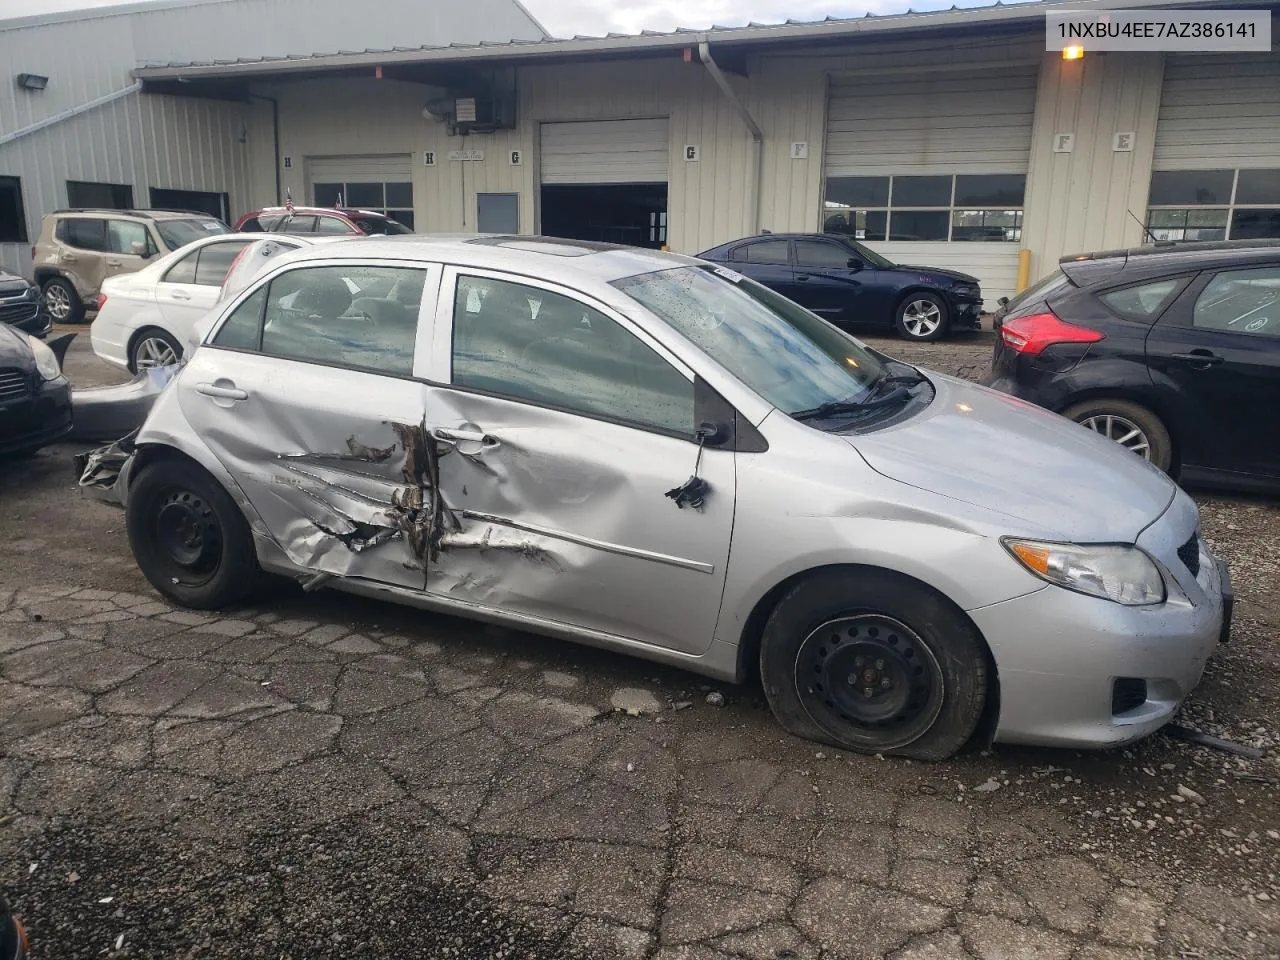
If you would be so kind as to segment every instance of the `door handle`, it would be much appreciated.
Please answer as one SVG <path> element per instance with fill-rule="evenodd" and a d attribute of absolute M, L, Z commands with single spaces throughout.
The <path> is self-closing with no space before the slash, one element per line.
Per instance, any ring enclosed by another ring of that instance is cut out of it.
<path fill-rule="evenodd" d="M 1170 358 L 1188 363 L 1197 369 L 1206 369 L 1224 362 L 1224 358 L 1208 350 L 1198 349 L 1185 353 L 1172 354 Z"/>
<path fill-rule="evenodd" d="M 497 438 L 482 431 L 477 431 L 443 428 L 436 428 L 433 432 L 434 438 L 447 442 L 476 442 L 488 447 L 498 446 L 499 442 Z"/>
<path fill-rule="evenodd" d="M 170 294 L 171 299 L 183 301 L 187 301 L 191 300 L 191 295 L 183 291 L 171 291 Z"/>
<path fill-rule="evenodd" d="M 810 276 L 806 275 L 801 275 L 796 277 L 796 282 L 807 282 L 810 280 Z"/>
<path fill-rule="evenodd" d="M 201 383 L 197 385 L 197 392 L 203 395 L 218 399 L 233 400 L 239 401 L 248 399 L 247 392 L 232 385 L 227 385 L 228 381 L 221 381 L 216 383 Z"/>
<path fill-rule="evenodd" d="M 61 257 L 61 261 L 67 263 L 74 263 L 78 261 L 78 257 L 76 255 L 68 253 L 63 253 Z"/>
<path fill-rule="evenodd" d="M 116 260 L 106 260 L 105 262 L 107 266 L 114 267 L 119 267 L 123 265 L 122 261 Z"/>

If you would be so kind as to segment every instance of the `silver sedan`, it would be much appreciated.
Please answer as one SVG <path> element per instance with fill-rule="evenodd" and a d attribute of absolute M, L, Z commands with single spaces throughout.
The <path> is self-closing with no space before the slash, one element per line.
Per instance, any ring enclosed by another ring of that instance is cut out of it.
<path fill-rule="evenodd" d="M 776 717 L 793 734 L 856 751 L 940 760 L 965 745 L 985 718 L 996 741 L 1094 747 L 1126 743 L 1160 728 L 1194 687 L 1230 622 L 1230 580 L 1200 539 L 1195 504 L 1153 466 L 1079 426 L 1002 394 L 896 362 L 734 271 L 676 255 L 550 239 L 408 237 L 342 242 L 279 256 L 200 325 L 200 344 L 158 400 L 121 474 L 131 546 L 143 572 L 159 592 L 182 605 L 210 609 L 243 601 L 264 571 L 297 579 L 307 589 L 330 587 L 606 647 L 733 682 L 759 676 Z"/>

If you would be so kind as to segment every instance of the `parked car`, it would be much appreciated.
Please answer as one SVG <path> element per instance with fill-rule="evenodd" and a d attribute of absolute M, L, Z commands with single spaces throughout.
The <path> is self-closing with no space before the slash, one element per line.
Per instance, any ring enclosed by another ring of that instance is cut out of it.
<path fill-rule="evenodd" d="M 700 253 L 699 258 L 726 265 L 837 324 L 868 322 L 895 325 L 901 338 L 914 341 L 933 341 L 942 337 L 950 330 L 979 327 L 983 300 L 978 279 L 966 274 L 938 268 L 898 265 L 850 238 L 825 234 L 769 234 L 731 242 Z"/>
<path fill-rule="evenodd" d="M 206 321 L 208 333 L 157 401 L 114 481 L 125 496 L 128 539 L 141 570 L 159 593 L 184 606 L 213 609 L 242 602 L 262 571 L 636 654 L 729 681 L 759 675 L 776 717 L 793 733 L 848 749 L 938 760 L 963 746 L 990 708 L 998 741 L 1095 747 L 1137 740 L 1172 718 L 1230 623 L 1229 576 L 1200 538 L 1196 505 L 1162 473 L 1103 438 L 992 390 L 896 362 L 750 279 L 691 258 L 559 239 L 481 237 L 378 240 L 303 249 L 280 257 Z M 381 298 L 353 294 L 345 281 L 388 291 Z"/>
<path fill-rule="evenodd" d="M 266 232 L 295 234 L 316 234 L 341 236 L 382 235 L 396 235 L 411 234 L 413 230 L 381 212 L 341 208 L 305 207 L 269 207 L 245 215 L 236 223 L 236 230 L 243 232 Z"/>
<path fill-rule="evenodd" d="M 1004 306 L 995 318 L 998 332 L 989 382 L 991 386 L 1059 413 L 1115 441 L 1186 482 L 1205 483 L 1245 490 L 1280 490 L 1280 241 L 1226 241 L 1152 246 L 1065 258 L 1058 270 Z"/>
<path fill-rule="evenodd" d="M 37 338 L 19 331 L 6 324 L 0 324 L 0 457 L 19 457 L 31 454 L 66 435 L 72 427 L 72 410 L 69 383 L 62 374 L 59 360 L 53 349 Z"/>
<path fill-rule="evenodd" d="M 46 310 L 55 323 L 78 323 L 83 319 L 86 308 L 94 305 L 104 279 L 141 270 L 156 256 L 174 251 L 197 239 L 231 231 L 222 221 L 203 213 L 172 211 L 74 209 L 57 211 L 42 218 L 40 235 L 32 250 L 35 280 L 42 290 Z"/>
<path fill-rule="evenodd" d="M 194 326 L 218 301 L 233 266 L 250 244 L 266 245 L 249 261 L 257 268 L 273 255 L 316 242 L 321 238 L 279 236 L 267 241 L 259 234 L 219 234 L 202 239 L 155 261 L 137 273 L 105 280 L 98 301 L 98 312 L 90 328 L 91 345 L 97 357 L 135 373 L 144 368 L 175 363 L 183 357 Z"/>
<path fill-rule="evenodd" d="M 52 320 L 43 308 L 38 288 L 24 279 L 0 269 L 0 321 L 20 331 L 44 339 L 52 328 Z"/>
<path fill-rule="evenodd" d="M 0 960 L 25 960 L 29 947 L 24 929 L 12 912 L 4 896 L 0 893 Z"/>

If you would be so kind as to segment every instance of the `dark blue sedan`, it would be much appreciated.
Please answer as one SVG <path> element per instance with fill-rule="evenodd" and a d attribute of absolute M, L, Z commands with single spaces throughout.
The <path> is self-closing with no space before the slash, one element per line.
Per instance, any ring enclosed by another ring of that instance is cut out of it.
<path fill-rule="evenodd" d="M 819 234 L 767 234 L 726 243 L 697 255 L 701 258 L 724 265 L 776 291 L 834 323 L 873 322 L 896 325 L 899 334 L 907 340 L 928 341 L 939 339 L 950 330 L 978 327 L 983 300 L 977 278 L 946 269 L 898 265 L 849 238 Z"/>

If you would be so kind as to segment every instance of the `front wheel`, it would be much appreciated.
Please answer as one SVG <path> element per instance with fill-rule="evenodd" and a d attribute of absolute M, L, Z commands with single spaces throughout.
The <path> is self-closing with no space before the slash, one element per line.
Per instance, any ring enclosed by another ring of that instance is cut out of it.
<path fill-rule="evenodd" d="M 862 753 L 886 754 L 933 761 L 948 758 L 970 739 L 982 715 L 988 690 L 988 655 L 984 642 L 961 613 L 931 591 L 898 574 L 867 568 L 849 568 L 820 572 L 800 582 L 782 598 L 765 624 L 759 663 L 767 699 L 778 721 L 794 735 Z"/>
<path fill-rule="evenodd" d="M 905 339 L 918 342 L 927 342 L 939 339 L 946 333 L 949 323 L 949 310 L 945 301 L 935 293 L 917 292 L 908 295 L 899 305 L 895 317 L 895 323 L 900 335 Z"/>
<path fill-rule="evenodd" d="M 126 524 L 130 545 L 141 572 L 161 594 L 180 605 L 200 609 L 215 609 L 233 605 L 244 599 L 258 582 L 259 572 L 251 532 L 241 512 L 220 484 L 198 465 L 184 460 L 164 459 L 145 467 L 130 485 L 126 509 Z"/>

